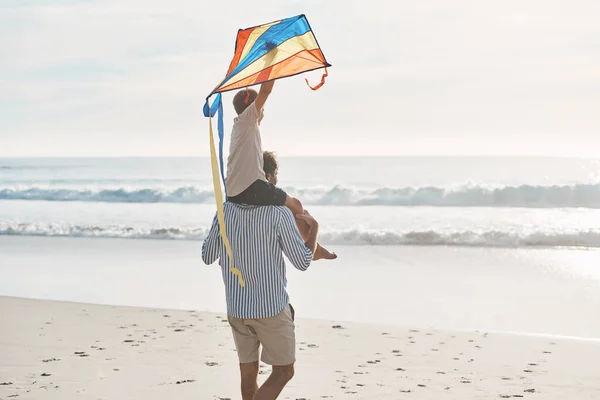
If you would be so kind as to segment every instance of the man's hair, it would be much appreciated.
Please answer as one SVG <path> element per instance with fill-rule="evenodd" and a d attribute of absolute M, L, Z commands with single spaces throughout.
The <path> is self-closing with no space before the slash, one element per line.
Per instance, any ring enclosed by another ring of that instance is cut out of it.
<path fill-rule="evenodd" d="M 278 168 L 278 163 L 275 152 L 265 151 L 264 150 L 263 157 L 264 164 L 263 168 L 265 175 L 269 175 L 273 176 L 277 170 Z"/>
<path fill-rule="evenodd" d="M 244 112 L 249 105 L 255 100 L 257 96 L 257 92 L 251 88 L 246 90 L 242 90 L 237 92 L 233 99 L 233 103 L 236 113 L 239 115 Z M 248 98 L 247 103 L 246 100 L 247 96 Z"/>

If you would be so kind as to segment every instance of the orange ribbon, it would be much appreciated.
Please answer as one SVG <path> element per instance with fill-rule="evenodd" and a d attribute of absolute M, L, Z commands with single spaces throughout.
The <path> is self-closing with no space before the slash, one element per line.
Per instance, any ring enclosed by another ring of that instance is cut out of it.
<path fill-rule="evenodd" d="M 306 82 L 309 87 L 314 91 L 315 91 L 322 87 L 325 83 L 325 79 L 328 75 L 327 67 L 326 69 L 325 67 L 325 72 L 322 76 L 321 81 L 320 83 L 313 87 L 312 87 L 308 81 L 308 79 L 305 79 Z"/>

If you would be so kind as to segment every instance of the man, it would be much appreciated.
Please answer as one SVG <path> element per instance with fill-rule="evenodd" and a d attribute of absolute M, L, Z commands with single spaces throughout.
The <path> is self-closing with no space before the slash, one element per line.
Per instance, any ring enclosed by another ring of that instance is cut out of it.
<path fill-rule="evenodd" d="M 242 400 L 275 400 L 294 374 L 295 352 L 295 335 L 294 312 L 289 302 L 284 254 L 297 269 L 304 271 L 309 267 L 317 246 L 318 224 L 308 213 L 295 217 L 306 222 L 309 227 L 309 233 L 306 242 L 302 240 L 292 213 L 286 206 L 255 206 L 225 202 L 224 207 L 226 232 L 233 251 L 233 267 L 239 269 L 246 284 L 243 288 L 236 276 L 229 271 L 230 262 L 220 235 L 218 219 L 215 215 L 209 234 L 202 246 L 202 258 L 205 264 L 211 264 L 220 259 L 225 287 L 228 318 L 232 330 L 240 364 Z M 259 389 L 257 382 L 259 367 L 259 349 L 262 344 L 261 361 L 272 366 L 272 374 Z"/>

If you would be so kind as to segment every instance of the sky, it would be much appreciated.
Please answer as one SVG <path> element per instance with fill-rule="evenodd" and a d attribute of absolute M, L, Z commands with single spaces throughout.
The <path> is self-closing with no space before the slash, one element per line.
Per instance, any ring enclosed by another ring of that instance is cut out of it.
<path fill-rule="evenodd" d="M 223 77 L 232 58 L 237 30 L 302 13 L 306 15 L 326 57 L 332 65 L 325 85 L 314 93 L 303 81 L 320 82 L 321 70 L 277 81 L 266 106 L 262 130 L 264 148 L 284 156 L 425 155 L 519 155 L 600 157 L 600 0 L 514 0 L 492 1 L 470 0 L 360 0 L 270 0 L 209 2 L 201 0 L 0 0 L 0 157 L 107 156 L 209 156 L 208 121 L 201 113 L 205 98 Z M 234 113 L 231 92 L 224 97 L 226 136 L 230 131 Z"/>

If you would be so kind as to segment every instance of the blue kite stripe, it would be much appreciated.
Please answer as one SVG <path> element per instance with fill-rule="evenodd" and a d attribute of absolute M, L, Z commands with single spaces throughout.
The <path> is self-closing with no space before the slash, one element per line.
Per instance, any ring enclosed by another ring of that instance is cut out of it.
<path fill-rule="evenodd" d="M 257 40 L 250 51 L 238 64 L 232 71 L 219 85 L 216 90 L 221 87 L 233 77 L 255 61 L 269 52 L 271 49 L 266 46 L 267 42 L 272 42 L 276 47 L 288 40 L 296 36 L 300 36 L 310 31 L 310 27 L 305 16 L 297 16 L 283 20 L 279 23 L 268 28 Z"/>

